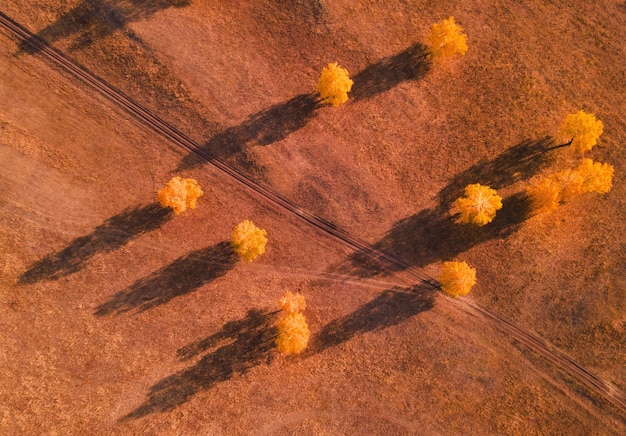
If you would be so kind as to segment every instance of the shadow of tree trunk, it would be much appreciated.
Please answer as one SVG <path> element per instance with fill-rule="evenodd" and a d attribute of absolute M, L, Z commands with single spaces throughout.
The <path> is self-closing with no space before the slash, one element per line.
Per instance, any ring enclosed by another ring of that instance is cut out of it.
<path fill-rule="evenodd" d="M 451 259 L 473 247 L 495 238 L 505 238 L 519 229 L 530 213 L 529 201 L 523 192 L 504 199 L 502 208 L 491 223 L 481 227 L 473 225 L 457 223 L 457 216 L 450 215 L 450 209 L 455 199 L 463 195 L 464 187 L 472 183 L 479 183 L 499 189 L 530 178 L 552 163 L 553 159 L 554 141 L 548 137 L 539 140 L 525 140 L 504 152 L 491 161 L 481 161 L 455 176 L 438 194 L 439 204 L 434 208 L 421 211 L 396 223 L 383 238 L 372 246 L 379 252 L 388 253 L 409 266 L 422 267 L 437 261 Z M 334 268 L 343 273 L 366 277 L 371 277 L 403 269 L 404 268 L 376 256 L 376 251 L 369 250 L 354 253 L 342 264 Z"/>
<path fill-rule="evenodd" d="M 230 246 L 230 242 L 222 242 L 217 245 L 192 252 L 176 260 L 171 264 L 137 281 L 127 289 L 114 295 L 108 302 L 101 305 L 95 310 L 95 315 L 100 316 L 122 313 L 134 309 L 144 311 L 168 302 L 174 298 L 187 294 L 204 285 L 211 282 L 224 275 L 236 265 L 238 258 Z"/>
<path fill-rule="evenodd" d="M 191 4 L 191 0 L 84 0 L 75 7 L 61 16 L 54 22 L 37 33 L 36 38 L 44 41 L 49 44 L 67 38 L 74 38 L 70 49 L 74 50 L 83 48 L 111 34 L 117 30 L 125 28 L 128 23 L 147 19 L 157 12 L 172 7 L 184 7 Z M 32 38 L 20 44 L 20 51 L 33 54 L 41 50 L 41 46 Z"/>
<path fill-rule="evenodd" d="M 32 265 L 18 280 L 18 285 L 30 284 L 45 280 L 54 280 L 75 273 L 82 269 L 86 261 L 99 252 L 108 252 L 119 248 L 140 235 L 159 228 L 167 221 L 173 217 L 170 209 L 161 207 L 157 202 L 147 206 L 130 208 L 117 215 L 110 218 L 88 235 L 76 239 L 60 252 L 49 255 Z"/>
<path fill-rule="evenodd" d="M 137 419 L 153 413 L 168 411 L 186 402 L 198 392 L 209 389 L 216 384 L 228 380 L 237 374 L 242 374 L 254 367 L 271 361 L 276 333 L 274 325 L 277 312 L 270 312 L 266 310 L 250 310 L 244 319 L 226 324 L 221 331 L 203 340 L 179 350 L 179 356 L 186 360 L 202 352 L 215 347 L 219 344 L 223 344 L 207 354 L 191 367 L 163 379 L 152 386 L 144 403 L 120 420 Z"/>

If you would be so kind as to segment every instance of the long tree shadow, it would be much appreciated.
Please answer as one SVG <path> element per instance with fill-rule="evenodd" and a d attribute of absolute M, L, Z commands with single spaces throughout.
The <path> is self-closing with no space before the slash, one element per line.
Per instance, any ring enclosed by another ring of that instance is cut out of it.
<path fill-rule="evenodd" d="M 75 7 L 61 16 L 54 22 L 37 33 L 35 37 L 51 44 L 62 39 L 72 37 L 73 41 L 71 46 L 72 50 L 83 48 L 113 33 L 117 30 L 125 28 L 128 23 L 147 19 L 158 11 L 172 7 L 184 7 L 191 4 L 191 0 L 84 0 Z M 41 45 L 32 39 L 23 42 L 20 47 L 21 52 L 35 53 L 41 50 Z"/>
<path fill-rule="evenodd" d="M 61 251 L 47 256 L 34 264 L 19 278 L 18 285 L 30 284 L 45 280 L 55 280 L 74 273 L 82 269 L 86 261 L 99 252 L 109 252 L 119 248 L 138 236 L 159 228 L 172 217 L 171 209 L 161 207 L 157 202 L 146 206 L 129 208 L 119 214 L 112 217 L 99 226 L 91 234 L 76 239 Z"/>
<path fill-rule="evenodd" d="M 391 254 L 406 266 L 422 267 L 437 261 L 451 259 L 475 246 L 495 238 L 505 238 L 518 230 L 530 214 L 529 201 L 523 192 L 504 199 L 502 208 L 491 223 L 481 227 L 467 224 L 458 224 L 456 215 L 451 215 L 450 211 L 453 201 L 463 194 L 464 187 L 472 183 L 479 183 L 499 189 L 529 178 L 540 172 L 545 167 L 551 164 L 553 157 L 549 152 L 556 148 L 551 137 L 538 140 L 526 140 L 507 150 L 493 160 L 480 162 L 454 177 L 446 187 L 438 194 L 439 204 L 434 208 L 421 211 L 396 223 L 382 239 L 374 244 L 374 248 L 385 253 Z M 401 264 L 393 264 L 369 251 L 355 252 L 342 264 L 335 268 L 341 272 L 364 277 L 371 277 L 404 269 Z"/>
<path fill-rule="evenodd" d="M 248 155 L 248 147 L 255 146 L 266 146 L 282 140 L 291 134 L 305 126 L 315 116 L 320 104 L 316 94 L 301 94 L 285 102 L 275 105 L 251 115 L 242 123 L 219 132 L 199 149 L 183 158 L 176 171 L 184 171 L 216 158 L 227 159 L 233 156 L 237 156 L 237 162 L 250 171 L 254 166 L 253 161 Z"/>
<path fill-rule="evenodd" d="M 433 309 L 435 295 L 433 286 L 425 282 L 410 288 L 395 288 L 384 291 L 373 300 L 365 304 L 351 314 L 333 321 L 328 324 L 316 335 L 312 339 L 310 344 L 305 353 L 310 355 L 319 353 L 330 347 L 336 346 L 348 341 L 357 335 L 380 330 L 397 325 L 418 314 Z"/>
<path fill-rule="evenodd" d="M 416 43 L 403 51 L 395 55 L 384 59 L 367 67 L 352 78 L 354 82 L 350 95 L 351 99 L 357 101 L 371 98 L 377 95 L 385 92 L 405 81 L 411 80 L 416 81 L 422 78 L 427 74 L 431 67 L 431 63 L 428 54 L 428 48 L 420 43 Z"/>
<path fill-rule="evenodd" d="M 231 247 L 229 242 L 222 242 L 213 246 L 195 251 L 179 258 L 169 265 L 137 281 L 127 289 L 114 295 L 108 302 L 101 305 L 96 309 L 95 314 L 99 316 L 126 312 L 132 309 L 143 311 L 168 302 L 174 298 L 188 293 L 224 275 L 236 265 L 237 257 Z"/>
<path fill-rule="evenodd" d="M 191 367 L 163 379 L 151 387 L 145 402 L 121 420 L 137 419 L 153 413 L 166 412 L 186 402 L 197 393 L 211 388 L 218 383 L 226 381 L 238 374 L 243 374 L 255 366 L 270 363 L 275 355 L 276 323 L 279 313 L 256 309 L 249 311 L 243 319 L 225 324 L 219 332 L 179 349 L 177 353 L 181 361 L 190 360 L 208 351 L 200 360 Z M 399 324 L 420 313 L 431 309 L 434 305 L 434 294 L 432 286 L 425 283 L 408 289 L 394 288 L 384 292 L 349 315 L 333 321 L 323 328 L 321 332 L 312 339 L 309 349 L 303 356 L 308 357 L 345 342 L 357 335 L 384 329 Z"/>
<path fill-rule="evenodd" d="M 257 169 L 253 157 L 249 155 L 250 146 L 266 146 L 282 140 L 306 125 L 317 115 L 317 110 L 322 107 L 318 93 L 300 95 L 254 114 L 247 118 L 243 123 L 226 129 L 218 133 L 201 147 L 183 158 L 176 171 L 184 171 L 217 158 L 224 159 L 234 158 L 236 163 L 246 171 L 255 173 Z M 430 63 L 425 45 L 415 44 L 400 53 L 369 66 L 355 76 L 350 97 L 355 100 L 367 99 L 391 89 L 403 81 L 420 79 L 430 70 Z"/>
<path fill-rule="evenodd" d="M 183 360 L 189 359 L 206 350 L 212 350 L 190 368 L 163 379 L 151 387 L 145 402 L 121 420 L 137 419 L 152 413 L 168 411 L 186 402 L 198 392 L 209 389 L 216 384 L 228 380 L 238 374 L 244 374 L 250 369 L 261 364 L 271 362 L 276 334 L 275 321 L 276 313 L 258 309 L 249 311 L 244 319 L 226 324 L 221 331 L 203 340 L 183 348 L 178 353 Z"/>
<path fill-rule="evenodd" d="M 554 162 L 554 155 L 550 151 L 558 147 L 550 136 L 535 140 L 527 139 L 508 149 L 490 161 L 481 160 L 463 172 L 456 175 L 438 195 L 440 207 L 447 207 L 457 198 L 462 195 L 464 189 L 468 184 L 477 183 L 489 186 L 494 189 L 500 189 L 520 181 L 528 180 L 545 168 L 549 167 Z"/>

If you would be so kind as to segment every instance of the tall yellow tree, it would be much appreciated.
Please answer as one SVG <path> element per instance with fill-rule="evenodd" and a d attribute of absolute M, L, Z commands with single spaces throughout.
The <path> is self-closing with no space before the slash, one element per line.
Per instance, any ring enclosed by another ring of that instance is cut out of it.
<path fill-rule="evenodd" d="M 467 42 L 467 36 L 463 33 L 463 29 L 456 23 L 454 17 L 450 17 L 432 25 L 430 34 L 428 40 L 431 52 L 432 59 L 451 57 L 456 54 L 465 55 L 468 49 Z"/>
<path fill-rule="evenodd" d="M 303 294 L 287 292 L 279 301 L 279 303 L 284 312 L 283 316 L 279 321 L 277 325 L 277 331 L 276 345 L 279 352 L 286 355 L 293 354 L 300 354 L 307 346 L 310 335 L 310 331 L 304 315 L 300 312 L 307 306 Z"/>
<path fill-rule="evenodd" d="M 330 63 L 322 70 L 320 78 L 317 85 L 317 89 L 319 93 L 323 103 L 330 104 L 333 106 L 337 106 L 348 101 L 348 93 L 352 89 L 353 82 L 350 78 L 347 70 L 339 66 L 337 62 L 333 63 Z"/>
<path fill-rule="evenodd" d="M 465 223 L 472 223 L 481 226 L 485 225 L 492 221 L 496 215 L 496 211 L 502 208 L 502 200 L 495 190 L 489 187 L 478 184 L 471 184 L 465 187 L 464 197 L 460 197 L 454 202 L 461 213 L 460 222 Z"/>
<path fill-rule="evenodd" d="M 560 128 L 560 135 L 567 139 L 571 139 L 571 145 L 575 151 L 582 154 L 586 151 L 591 150 L 597 143 L 597 141 L 603 132 L 603 123 L 599 120 L 597 120 L 594 114 L 588 113 L 581 110 L 576 113 L 567 115 Z"/>
<path fill-rule="evenodd" d="M 189 178 L 183 178 L 176 176 L 170 180 L 165 187 L 158 191 L 157 198 L 160 204 L 164 207 L 170 207 L 174 212 L 177 215 L 189 209 L 194 209 L 197 203 L 197 199 L 204 194 L 196 180 Z"/>
<path fill-rule="evenodd" d="M 245 260 L 250 262 L 257 258 L 260 255 L 264 254 L 266 244 L 268 240 L 266 231 L 258 227 L 250 220 L 244 220 L 233 229 L 231 236 L 231 245 L 236 253 L 240 255 Z"/>

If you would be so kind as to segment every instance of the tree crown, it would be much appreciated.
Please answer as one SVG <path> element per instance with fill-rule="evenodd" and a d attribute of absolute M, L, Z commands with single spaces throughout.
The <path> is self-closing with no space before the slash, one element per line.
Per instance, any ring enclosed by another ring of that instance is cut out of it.
<path fill-rule="evenodd" d="M 255 226 L 253 222 L 249 220 L 244 220 L 233 229 L 231 237 L 231 245 L 236 253 L 240 255 L 245 260 L 250 262 L 265 252 L 265 246 L 267 242 L 267 232 L 259 227 Z"/>
<path fill-rule="evenodd" d="M 581 110 L 576 113 L 567 115 L 560 129 L 560 135 L 566 138 L 573 139 L 571 144 L 575 151 L 582 154 L 586 151 L 591 150 L 597 143 L 597 141 L 603 132 L 603 123 L 599 120 L 597 120 L 594 114 L 588 113 Z"/>
<path fill-rule="evenodd" d="M 443 263 L 439 280 L 441 284 L 441 288 L 445 293 L 454 297 L 465 295 L 469 293 L 476 282 L 476 270 L 468 265 L 466 262 L 448 261 Z"/>
<path fill-rule="evenodd" d="M 350 78 L 347 70 L 339 66 L 337 62 L 333 63 L 330 63 L 322 70 L 320 78 L 317 85 L 317 89 L 323 102 L 335 106 L 345 103 L 348 99 L 348 92 L 352 89 L 353 82 Z"/>
<path fill-rule="evenodd" d="M 162 207 L 170 207 L 174 212 L 177 215 L 189 209 L 195 209 L 197 200 L 203 193 L 196 180 L 189 178 L 183 178 L 176 176 L 170 180 L 165 187 L 158 191 L 157 198 Z"/>
<path fill-rule="evenodd" d="M 452 16 L 447 19 L 445 19 L 438 23 L 434 23 L 431 28 L 431 32 L 428 38 L 428 42 L 431 48 L 431 55 L 432 59 L 450 57 L 456 54 L 465 55 L 468 49 L 467 42 L 467 36 L 463 33 L 463 29 L 459 25 L 455 23 L 455 19 Z"/>
<path fill-rule="evenodd" d="M 502 208 L 502 200 L 495 190 L 489 187 L 478 184 L 471 184 L 465 187 L 464 197 L 460 197 L 454 202 L 461 213 L 460 222 L 465 223 L 472 223 L 481 226 L 485 225 L 492 221 L 496 215 L 496 211 Z"/>

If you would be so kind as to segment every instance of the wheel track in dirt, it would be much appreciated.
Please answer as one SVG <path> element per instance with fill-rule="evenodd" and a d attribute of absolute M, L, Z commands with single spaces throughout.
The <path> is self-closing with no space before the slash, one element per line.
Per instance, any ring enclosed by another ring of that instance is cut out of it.
<path fill-rule="evenodd" d="M 262 197 L 280 210 L 287 211 L 313 227 L 350 248 L 382 264 L 391 271 L 398 272 L 410 279 L 416 279 L 431 286 L 434 290 L 439 288 L 438 282 L 410 265 L 390 254 L 375 248 L 366 242 L 353 236 L 329 222 L 301 208 L 292 202 L 206 150 L 199 144 L 133 100 L 118 89 L 76 62 L 61 51 L 53 47 L 4 14 L 0 11 L 0 26 L 21 42 L 30 45 L 42 56 L 89 86 L 143 124 L 172 142 L 199 156 L 250 191 Z M 482 307 L 470 300 L 446 298 L 448 301 L 457 305 L 464 311 L 491 323 L 495 328 L 541 355 L 571 375 L 617 407 L 621 413 L 626 413 L 626 396 L 616 387 L 595 374 L 558 349 L 537 336 L 507 320 L 491 310 Z"/>

